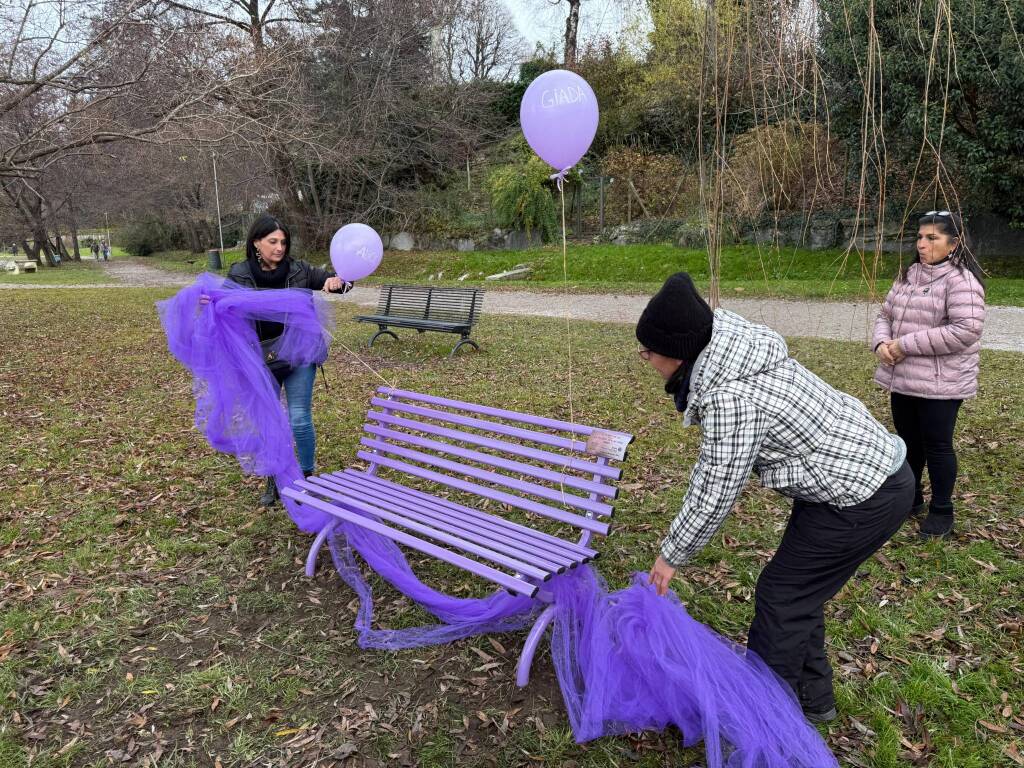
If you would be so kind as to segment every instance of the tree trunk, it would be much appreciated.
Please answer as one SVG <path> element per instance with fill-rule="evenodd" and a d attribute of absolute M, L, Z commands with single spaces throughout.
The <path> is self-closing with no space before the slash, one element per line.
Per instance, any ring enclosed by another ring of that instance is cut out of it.
<path fill-rule="evenodd" d="M 72 240 L 73 250 L 73 260 L 77 262 L 81 262 L 81 256 L 78 237 L 77 223 L 73 200 L 69 197 L 69 227 Z"/>
<path fill-rule="evenodd" d="M 578 31 L 580 6 L 581 0 L 566 0 L 569 4 L 569 13 L 566 22 L 566 27 L 564 41 L 564 64 L 566 68 L 571 68 L 575 67 L 577 59 L 577 35 Z"/>
<path fill-rule="evenodd" d="M 72 252 L 70 258 L 77 262 L 82 262 L 77 232 L 77 226 L 73 219 L 70 224 L 70 234 L 72 241 Z"/>
<path fill-rule="evenodd" d="M 54 250 L 59 256 L 61 260 L 70 260 L 70 257 L 62 235 L 58 227 L 54 224 Z"/>

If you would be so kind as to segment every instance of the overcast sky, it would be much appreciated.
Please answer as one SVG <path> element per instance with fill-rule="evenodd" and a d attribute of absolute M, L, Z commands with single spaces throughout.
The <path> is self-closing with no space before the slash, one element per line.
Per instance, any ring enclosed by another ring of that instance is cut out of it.
<path fill-rule="evenodd" d="M 553 3 L 548 0 L 503 0 L 511 11 L 522 35 L 531 44 L 540 42 L 561 52 L 568 4 L 564 2 Z M 643 3 L 627 0 L 584 0 L 581 9 L 580 36 L 581 42 L 599 37 L 616 37 L 635 16 L 634 8 L 641 7 Z"/>

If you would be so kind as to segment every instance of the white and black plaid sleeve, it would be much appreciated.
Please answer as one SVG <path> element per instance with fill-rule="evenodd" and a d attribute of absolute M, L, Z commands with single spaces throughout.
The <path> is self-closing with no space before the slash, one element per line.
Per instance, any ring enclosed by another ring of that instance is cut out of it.
<path fill-rule="evenodd" d="M 689 486 L 681 508 L 662 544 L 661 554 L 666 561 L 676 567 L 683 565 L 707 544 L 724 522 L 746 484 L 770 424 L 768 416 L 750 403 L 733 394 L 712 394 L 702 406 L 701 423 L 703 434 L 698 457 L 691 474 Z"/>

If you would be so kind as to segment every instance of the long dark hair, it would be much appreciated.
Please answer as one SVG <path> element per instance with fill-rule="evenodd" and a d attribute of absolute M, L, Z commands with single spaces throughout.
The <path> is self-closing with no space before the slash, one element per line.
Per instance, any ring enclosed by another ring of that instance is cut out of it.
<path fill-rule="evenodd" d="M 984 289 L 984 284 L 981 267 L 973 253 L 971 238 L 963 223 L 962 217 L 958 213 L 947 211 L 932 211 L 922 216 L 918 222 L 918 226 L 933 225 L 937 228 L 939 232 L 958 241 L 956 246 L 949 256 L 949 261 L 961 271 L 965 269 L 971 272 Z M 915 255 L 910 264 L 900 270 L 899 280 L 907 282 L 910 266 L 916 263 L 920 263 L 920 256 L 915 247 Z"/>
<path fill-rule="evenodd" d="M 281 230 L 285 236 L 285 252 L 283 261 L 289 258 L 291 237 L 288 228 L 276 218 L 268 214 L 264 214 L 255 220 L 248 233 L 246 241 L 246 259 L 256 262 L 258 255 L 254 242 L 262 238 L 277 230 Z"/>

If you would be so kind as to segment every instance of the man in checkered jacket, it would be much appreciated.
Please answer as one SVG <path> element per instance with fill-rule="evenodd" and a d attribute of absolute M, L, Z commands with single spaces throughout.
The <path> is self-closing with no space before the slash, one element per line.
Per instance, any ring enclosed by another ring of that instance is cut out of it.
<path fill-rule="evenodd" d="M 793 499 L 792 512 L 777 552 L 759 577 L 755 593 L 755 613 L 747 644 L 794 689 L 809 720 L 820 722 L 836 717 L 831 670 L 825 651 L 823 607 L 867 559 L 897 531 L 909 515 L 914 495 L 914 477 L 906 462 L 904 443 L 875 420 L 859 400 L 834 389 L 791 358 L 781 335 L 724 310 L 711 311 L 685 272 L 670 277 L 644 310 L 636 329 L 640 355 L 663 376 L 686 425 L 701 425 L 702 440 L 682 508 L 672 524 L 649 578 L 663 595 L 676 570 L 700 551 L 721 527 L 754 470 L 763 484 Z"/>

